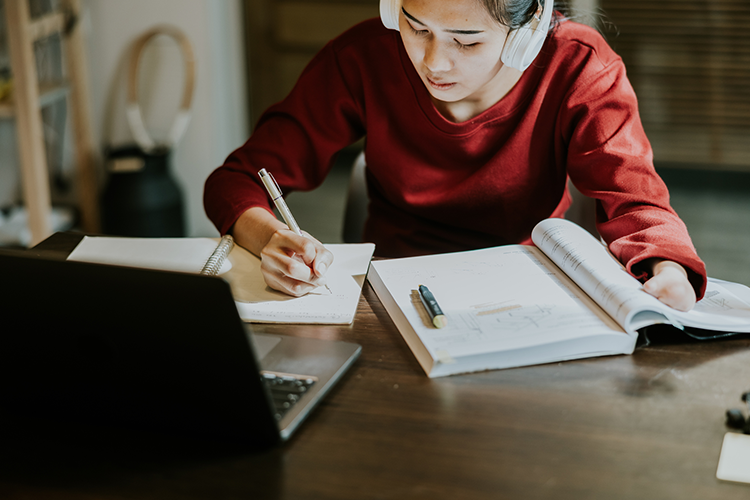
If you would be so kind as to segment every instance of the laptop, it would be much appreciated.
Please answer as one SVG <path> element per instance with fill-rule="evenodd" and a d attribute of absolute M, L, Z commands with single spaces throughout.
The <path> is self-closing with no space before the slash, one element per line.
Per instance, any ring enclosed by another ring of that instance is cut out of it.
<path fill-rule="evenodd" d="M 238 314 L 228 283 L 218 277 L 37 258 L 28 252 L 0 251 L 0 269 L 4 270 L 0 290 L 0 411 L 86 425 L 124 427 L 267 447 L 287 440 L 360 355 L 361 347 L 352 343 L 277 335 L 253 334 Z"/>

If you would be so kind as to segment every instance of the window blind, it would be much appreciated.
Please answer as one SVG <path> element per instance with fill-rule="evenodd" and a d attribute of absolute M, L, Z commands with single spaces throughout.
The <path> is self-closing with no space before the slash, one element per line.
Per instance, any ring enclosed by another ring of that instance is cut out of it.
<path fill-rule="evenodd" d="M 600 27 L 613 49 L 624 59 L 630 80 L 637 94 L 642 121 L 653 146 L 656 165 L 750 171 L 750 28 L 750 0 L 599 0 L 604 15 Z"/>

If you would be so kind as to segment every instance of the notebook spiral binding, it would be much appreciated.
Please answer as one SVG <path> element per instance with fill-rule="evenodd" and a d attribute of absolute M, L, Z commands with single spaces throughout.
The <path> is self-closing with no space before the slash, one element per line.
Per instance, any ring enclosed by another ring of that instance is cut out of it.
<path fill-rule="evenodd" d="M 200 274 L 213 276 L 217 275 L 223 263 L 228 256 L 234 245 L 233 239 L 231 235 L 224 235 L 218 245 L 201 270 Z"/>

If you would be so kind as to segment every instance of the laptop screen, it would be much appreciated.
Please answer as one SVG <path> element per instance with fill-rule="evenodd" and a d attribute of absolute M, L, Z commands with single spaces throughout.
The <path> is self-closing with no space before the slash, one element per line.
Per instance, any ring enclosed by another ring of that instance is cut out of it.
<path fill-rule="evenodd" d="M 5 270 L 0 296 L 5 321 L 0 338 L 0 394 L 4 411 L 90 425 L 112 425 L 252 443 L 268 443 L 278 440 L 278 429 L 269 409 L 268 397 L 261 384 L 259 370 L 245 328 L 238 314 L 227 282 L 215 277 L 34 258 L 19 252 L 0 252 L 0 266 Z"/>

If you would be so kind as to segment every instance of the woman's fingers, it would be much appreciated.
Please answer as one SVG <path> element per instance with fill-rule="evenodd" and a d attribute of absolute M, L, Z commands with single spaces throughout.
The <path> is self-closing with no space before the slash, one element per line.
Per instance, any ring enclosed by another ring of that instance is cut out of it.
<path fill-rule="evenodd" d="M 654 262 L 652 276 L 643 286 L 644 291 L 652 295 L 664 303 L 675 309 L 682 311 L 689 311 L 696 304 L 696 297 L 695 292 L 687 277 L 687 273 L 681 265 L 671 261 L 662 260 Z"/>
<path fill-rule="evenodd" d="M 333 255 L 319 242 L 310 236 L 300 236 L 288 230 L 283 230 L 276 232 L 261 253 L 261 270 L 267 283 L 270 287 L 293 296 L 301 296 L 325 284 L 325 273 L 333 260 Z"/>

